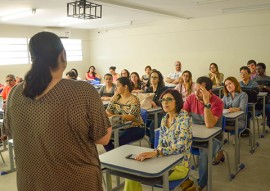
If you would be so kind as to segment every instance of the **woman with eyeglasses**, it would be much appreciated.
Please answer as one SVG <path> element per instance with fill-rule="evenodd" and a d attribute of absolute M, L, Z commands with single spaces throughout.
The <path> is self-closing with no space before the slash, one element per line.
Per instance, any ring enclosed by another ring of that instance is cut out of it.
<path fill-rule="evenodd" d="M 179 79 L 179 83 L 175 88 L 178 92 L 182 94 L 183 101 L 185 101 L 188 96 L 193 93 L 194 93 L 195 89 L 195 84 L 192 80 L 192 75 L 190 71 L 186 70 L 187 71 L 184 71 Z"/>
<path fill-rule="evenodd" d="M 144 137 L 145 133 L 144 123 L 141 117 L 140 108 L 140 101 L 135 95 L 131 94 L 132 88 L 131 90 L 131 85 L 130 80 L 126 77 L 121 77 L 117 79 L 116 84 L 116 93 L 111 100 L 106 110 L 108 117 L 117 116 L 121 116 L 123 120 L 128 121 L 132 121 L 132 123 L 130 127 L 122 131 L 120 135 L 119 136 L 119 146 L 124 145 L 138 140 Z M 104 147 L 106 151 L 110 151 L 110 150 L 114 149 L 114 147 L 113 140 L 110 140 L 109 144 L 105 145 Z"/>
<path fill-rule="evenodd" d="M 191 118 L 186 111 L 182 110 L 183 104 L 183 100 L 180 93 L 176 90 L 172 89 L 169 89 L 162 93 L 160 98 L 161 106 L 163 110 L 166 114 L 162 119 L 160 130 L 160 134 L 158 140 L 158 144 L 156 149 L 150 152 L 145 152 L 137 155 L 135 159 L 142 162 L 147 159 L 158 157 L 165 157 L 171 155 L 183 154 L 184 157 L 180 164 L 174 167 L 172 172 L 169 177 L 169 181 L 181 179 L 187 176 L 189 165 L 190 153 L 190 149 L 192 142 Z M 124 191 L 141 191 L 142 188 L 140 183 L 132 180 L 126 179 Z"/>
<path fill-rule="evenodd" d="M 101 97 L 101 99 L 102 101 L 111 100 L 111 99 L 113 96 L 115 92 L 116 86 L 117 85 L 113 84 L 113 81 L 112 83 L 113 78 L 111 74 L 108 73 L 104 75 L 104 77 L 105 85 L 101 87 L 100 91 L 99 89 L 99 93 Z"/>
<path fill-rule="evenodd" d="M 209 78 L 212 80 L 213 84 L 214 87 L 219 86 L 221 86 L 224 78 L 224 74 L 219 72 L 218 65 L 215 63 L 211 63 L 209 67 Z"/>
<path fill-rule="evenodd" d="M 233 77 L 229 77 L 225 79 L 224 84 L 224 96 L 222 100 L 224 104 L 224 109 L 227 109 L 227 112 L 230 113 L 241 111 L 245 112 L 248 102 L 248 95 L 244 92 L 242 91 L 239 83 L 237 79 Z M 238 126 L 239 130 L 243 129 L 245 127 L 246 123 L 246 118 L 243 114 L 238 120 Z M 219 161 L 224 162 L 225 158 L 222 151 L 220 151 L 217 156 L 214 162 L 213 161 L 213 165 L 217 165 L 221 162 Z M 226 127 L 227 131 L 234 130 L 234 127 L 235 123 L 230 121 L 226 121 Z"/>
<path fill-rule="evenodd" d="M 123 69 L 121 72 L 121 77 L 125 77 L 130 78 L 130 73 L 127 69 Z"/>
<path fill-rule="evenodd" d="M 147 89 L 146 87 L 145 93 L 154 93 L 154 96 L 152 102 L 152 107 L 155 108 L 159 107 L 161 106 L 161 102 L 160 104 L 159 99 L 161 95 L 166 89 L 166 87 L 165 87 L 162 74 L 157 70 L 153 70 L 150 75 L 149 83 L 150 85 Z M 154 141 L 154 119 L 150 119 L 151 116 L 148 118 L 150 122 L 149 129 L 149 133 L 147 130 L 147 135 L 148 135 L 150 139 L 151 147 L 153 147 Z M 164 114 L 163 112 L 158 114 L 158 126 L 160 126 L 161 120 Z"/>

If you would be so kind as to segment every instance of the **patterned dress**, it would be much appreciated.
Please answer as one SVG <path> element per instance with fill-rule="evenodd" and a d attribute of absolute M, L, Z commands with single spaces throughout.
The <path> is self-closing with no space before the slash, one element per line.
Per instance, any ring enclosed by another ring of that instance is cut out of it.
<path fill-rule="evenodd" d="M 17 168 L 17 186 L 19 191 L 79 191 L 93 190 L 97 191 L 102 190 L 102 182 L 100 164 L 95 142 L 107 134 L 107 128 L 111 126 L 98 93 L 93 86 L 85 82 L 63 79 L 46 94 L 42 97 L 36 100 L 32 100 L 23 96 L 22 93 L 24 83 L 20 84 L 11 90 L 7 107 L 5 122 L 9 135 L 11 135 L 14 141 L 14 146 Z"/>

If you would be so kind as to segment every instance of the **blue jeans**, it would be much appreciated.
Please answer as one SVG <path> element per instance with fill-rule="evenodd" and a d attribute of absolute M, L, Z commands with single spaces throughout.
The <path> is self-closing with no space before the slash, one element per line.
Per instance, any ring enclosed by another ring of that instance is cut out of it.
<path fill-rule="evenodd" d="M 139 140 L 143 138 L 145 134 L 145 130 L 144 128 L 136 127 L 131 127 L 122 131 L 119 131 L 119 146 L 123 145 Z M 114 149 L 114 147 L 113 140 L 110 140 L 108 144 L 104 146 L 104 147 L 106 151 L 110 151 L 110 150 Z"/>
<path fill-rule="evenodd" d="M 208 149 L 206 149 L 200 148 L 199 150 L 200 154 L 199 159 L 199 178 L 198 185 L 202 188 L 203 188 L 207 185 L 208 177 Z M 216 154 L 220 149 L 221 148 L 221 144 L 219 140 L 215 139 L 213 139 L 212 143 L 212 158 L 214 158 Z"/>

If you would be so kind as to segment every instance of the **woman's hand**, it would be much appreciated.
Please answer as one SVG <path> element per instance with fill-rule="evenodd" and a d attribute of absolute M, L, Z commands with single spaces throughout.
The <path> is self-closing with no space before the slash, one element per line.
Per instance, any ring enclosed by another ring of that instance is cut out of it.
<path fill-rule="evenodd" d="M 152 108 L 154 108 L 158 107 L 154 101 L 152 101 L 151 104 L 152 104 Z"/>
<path fill-rule="evenodd" d="M 231 113 L 235 112 L 240 111 L 240 108 L 230 108 L 229 107 L 228 112 Z"/>
<path fill-rule="evenodd" d="M 157 151 L 153 151 L 151 152 L 145 152 L 138 155 L 137 155 L 135 159 L 139 161 L 144 161 L 146 159 L 153 158 L 157 156 Z"/>

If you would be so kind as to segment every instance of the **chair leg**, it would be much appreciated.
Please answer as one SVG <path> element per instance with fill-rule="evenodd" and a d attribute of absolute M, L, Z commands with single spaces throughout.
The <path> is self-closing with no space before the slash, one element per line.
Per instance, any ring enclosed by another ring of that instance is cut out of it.
<path fill-rule="evenodd" d="M 222 149 L 222 150 L 225 155 L 225 159 L 226 157 L 227 164 L 229 175 L 229 180 L 232 180 L 233 176 L 233 174 L 231 172 L 230 164 L 229 157 L 227 151 L 226 151 Z"/>
<path fill-rule="evenodd" d="M 5 161 L 3 157 L 1 152 L 0 151 L 0 155 L 3 162 L 5 165 Z"/>
<path fill-rule="evenodd" d="M 258 137 L 261 138 L 260 135 L 260 129 L 259 120 L 256 116 L 257 125 L 258 131 Z"/>

